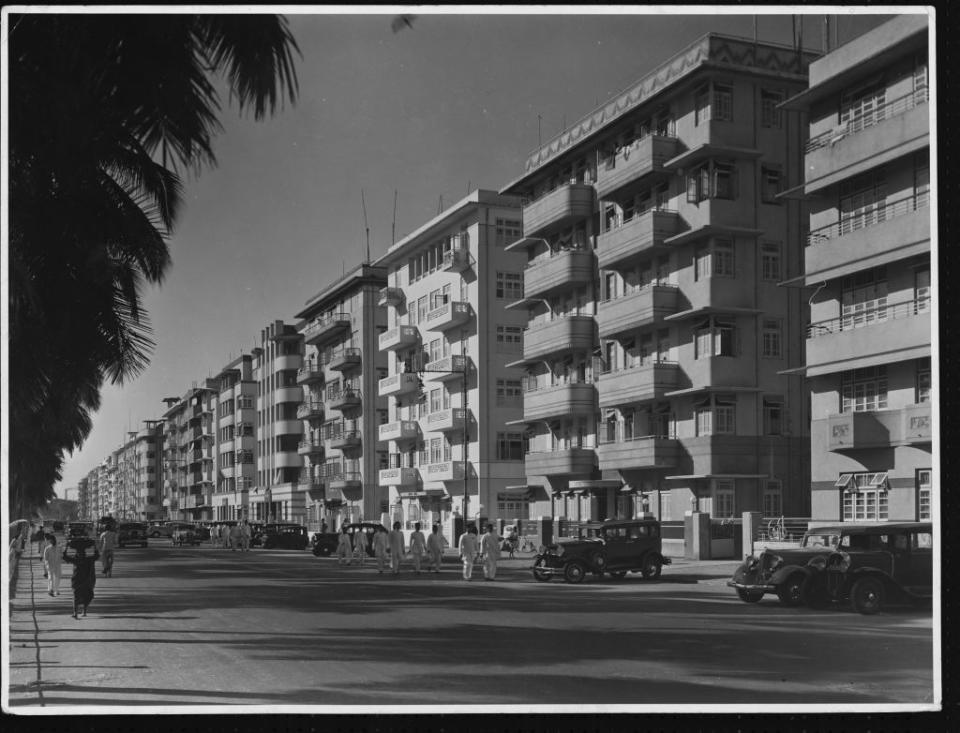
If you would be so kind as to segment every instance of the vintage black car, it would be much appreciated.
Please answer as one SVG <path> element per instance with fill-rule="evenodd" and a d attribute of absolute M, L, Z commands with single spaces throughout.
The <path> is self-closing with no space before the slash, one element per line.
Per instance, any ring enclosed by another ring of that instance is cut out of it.
<path fill-rule="evenodd" d="M 606 572 L 614 579 L 621 579 L 629 572 L 640 572 L 645 579 L 652 579 L 660 576 L 663 565 L 670 564 L 672 560 L 662 555 L 661 528 L 658 520 L 651 518 L 629 520 L 608 520 L 604 522 L 588 523 L 579 528 L 579 538 L 562 538 L 548 545 L 536 556 L 532 570 L 535 580 L 546 582 L 556 575 L 562 576 L 567 583 L 580 583 L 589 572 L 600 578 Z"/>
<path fill-rule="evenodd" d="M 117 542 L 120 549 L 128 545 L 135 544 L 144 547 L 148 547 L 147 528 L 147 524 L 136 522 L 120 523 L 117 528 Z"/>
<path fill-rule="evenodd" d="M 311 542 L 313 554 L 318 557 L 327 557 L 335 553 L 339 542 L 339 533 L 318 532 L 313 535 Z"/>
<path fill-rule="evenodd" d="M 171 539 L 173 544 L 178 546 L 189 545 L 199 545 L 201 541 L 200 537 L 194 525 L 184 522 L 170 522 L 168 526 L 172 526 Z"/>
<path fill-rule="evenodd" d="M 783 605 L 794 606 L 802 604 L 817 607 L 833 602 L 851 605 L 853 609 L 865 614 L 877 613 L 888 602 L 906 602 L 929 599 L 932 593 L 932 525 L 928 522 L 906 522 L 902 523 L 844 524 L 813 529 L 805 534 L 798 549 L 766 549 L 758 556 L 747 557 L 728 583 L 745 603 L 756 603 L 767 593 L 775 593 Z"/>
<path fill-rule="evenodd" d="M 307 531 L 304 526 L 290 523 L 273 523 L 265 525 L 261 534 L 261 544 L 264 549 L 278 548 L 303 550 L 308 546 L 309 542 Z"/>

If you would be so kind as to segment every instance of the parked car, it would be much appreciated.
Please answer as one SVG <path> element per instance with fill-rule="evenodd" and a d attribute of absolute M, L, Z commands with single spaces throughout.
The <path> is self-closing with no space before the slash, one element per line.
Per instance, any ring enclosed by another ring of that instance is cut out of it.
<path fill-rule="evenodd" d="M 663 565 L 670 564 L 671 560 L 662 554 L 661 528 L 658 520 L 651 518 L 629 520 L 609 520 L 597 523 L 588 523 L 581 527 L 578 538 L 563 538 L 544 547 L 536 557 L 532 569 L 534 578 L 544 583 L 556 575 L 562 576 L 567 583 L 580 583 L 589 572 L 600 578 L 605 573 L 616 579 L 621 579 L 629 572 L 640 572 L 645 579 L 659 578 Z"/>
<path fill-rule="evenodd" d="M 68 539 L 81 538 L 88 538 L 93 539 L 94 535 L 94 526 L 93 522 L 71 522 L 67 524 L 66 532 Z"/>
<path fill-rule="evenodd" d="M 117 528 L 118 544 L 120 548 L 133 544 L 143 547 L 148 547 L 147 530 L 147 525 L 139 522 L 120 523 Z"/>
<path fill-rule="evenodd" d="M 792 606 L 803 604 L 816 607 L 832 602 L 848 604 L 863 615 L 876 613 L 889 603 L 929 600 L 932 594 L 932 524 L 928 522 L 906 522 L 902 523 L 848 524 L 812 529 L 805 534 L 798 549 L 765 550 L 757 557 L 747 557 L 728 583 L 744 602 L 755 603 L 767 593 L 775 593 L 783 605 Z"/>
<path fill-rule="evenodd" d="M 326 557 L 335 553 L 339 540 L 339 533 L 325 533 L 315 532 L 311 541 L 313 554 L 318 557 Z"/>
<path fill-rule="evenodd" d="M 185 544 L 194 545 L 198 545 L 201 541 L 194 525 L 187 523 L 171 523 L 173 526 L 171 538 L 174 545 L 181 546 Z"/>
<path fill-rule="evenodd" d="M 150 522 L 148 528 L 148 536 L 152 538 L 167 537 L 171 537 L 177 523 L 168 521 L 156 521 L 154 522 Z"/>
<path fill-rule="evenodd" d="M 374 557 L 373 542 L 374 533 L 382 529 L 386 529 L 380 522 L 374 522 L 364 521 L 362 522 L 356 522 L 345 525 L 351 538 L 351 548 L 354 543 L 354 533 L 358 531 L 363 531 L 366 535 L 366 552 L 369 557 Z M 334 552 L 336 546 L 334 544 Z"/>
<path fill-rule="evenodd" d="M 267 549 L 277 548 L 302 550 L 308 546 L 309 540 L 306 527 L 298 524 L 288 523 L 273 523 L 265 525 L 261 534 L 262 540 L 262 548 Z"/>
<path fill-rule="evenodd" d="M 95 533 L 97 537 L 105 531 L 110 530 L 117 530 L 117 523 L 116 519 L 110 516 L 103 516 L 97 521 Z"/>

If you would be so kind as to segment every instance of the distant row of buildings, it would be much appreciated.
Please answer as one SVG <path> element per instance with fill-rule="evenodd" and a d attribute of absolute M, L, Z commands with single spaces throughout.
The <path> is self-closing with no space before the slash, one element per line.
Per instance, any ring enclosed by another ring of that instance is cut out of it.
<path fill-rule="evenodd" d="M 177 399 L 88 475 L 79 490 L 82 512 L 135 518 L 272 519 L 334 526 L 359 518 L 442 524 L 453 535 L 457 519 L 608 518 L 651 512 L 662 520 L 681 519 L 691 509 L 726 519 L 747 511 L 845 521 L 929 518 L 933 490 L 928 70 L 927 16 L 900 16 L 822 57 L 792 48 L 709 34 L 538 149 L 527 161 L 522 175 L 498 192 L 476 191 L 310 299 L 290 323 L 274 322 L 260 332 L 259 345 Z"/>

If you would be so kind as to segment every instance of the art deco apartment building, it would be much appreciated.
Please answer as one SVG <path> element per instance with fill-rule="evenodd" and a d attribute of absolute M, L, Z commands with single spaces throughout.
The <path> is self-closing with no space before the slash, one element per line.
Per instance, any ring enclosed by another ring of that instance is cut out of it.
<path fill-rule="evenodd" d="M 217 475 L 213 501 L 213 519 L 220 521 L 236 521 L 247 517 L 249 495 L 257 480 L 256 456 L 257 392 L 257 383 L 253 378 L 253 355 L 241 354 L 223 367 L 213 379 L 218 389 L 216 442 L 217 448 Z"/>
<path fill-rule="evenodd" d="M 379 299 L 388 311 L 387 330 L 379 336 L 379 350 L 388 356 L 388 373 L 379 383 L 378 394 L 389 399 L 388 414 L 379 429 L 380 449 L 389 451 L 388 463 L 379 473 L 379 484 L 389 491 L 390 522 L 400 521 L 406 530 L 412 530 L 414 522 L 441 524 L 449 542 L 456 540 L 455 518 L 526 516 L 527 498 L 523 467 L 523 429 L 508 424 L 522 417 L 520 394 L 522 371 L 505 365 L 519 356 L 526 314 L 504 308 L 523 294 L 523 253 L 508 252 L 504 246 L 520 234 L 519 199 L 479 189 L 466 197 L 391 247 L 376 263 L 388 269 L 388 282 Z"/>
<path fill-rule="evenodd" d="M 297 316 L 307 352 L 296 378 L 303 390 L 303 401 L 297 414 L 304 419 L 304 433 L 298 449 L 308 462 L 300 477 L 301 488 L 306 491 L 307 525 L 318 528 L 323 520 L 331 531 L 345 523 L 363 519 L 379 521 L 386 508 L 386 492 L 378 487 L 377 471 L 386 465 L 386 449 L 377 443 L 378 426 L 387 420 L 386 399 L 377 395 L 377 384 L 387 374 L 386 355 L 378 350 L 378 337 L 386 328 L 386 310 L 378 305 L 380 291 L 386 284 L 385 269 L 367 264 L 363 264 L 315 294 Z"/>
<path fill-rule="evenodd" d="M 306 521 L 305 494 L 299 485 L 303 459 L 297 450 L 305 429 L 298 413 L 303 397 L 302 388 L 298 385 L 297 376 L 302 364 L 302 336 L 294 326 L 278 320 L 261 329 L 258 346 L 253 349 L 253 378 L 257 385 L 256 412 L 256 483 L 249 497 L 250 521 Z"/>
<path fill-rule="evenodd" d="M 809 139 L 806 146 L 804 191 L 810 210 L 803 283 L 811 303 L 811 323 L 806 336 L 806 378 L 811 395 L 812 515 L 815 519 L 852 521 L 930 519 L 933 484 L 932 455 L 930 208 L 928 68 L 928 20 L 926 15 L 902 15 L 843 45 L 810 65 L 810 88 L 790 100 L 784 107 L 805 111 L 809 117 Z"/>
<path fill-rule="evenodd" d="M 113 489 L 115 470 L 115 459 L 113 454 L 107 456 L 104 460 L 87 474 L 87 503 L 81 514 L 88 519 L 96 519 L 102 516 L 117 515 L 113 499 Z"/>
<path fill-rule="evenodd" d="M 806 87 L 806 69 L 812 56 L 789 47 L 707 34 L 530 155 L 523 175 L 503 191 L 523 196 L 523 236 L 507 248 L 527 255 L 522 307 L 529 313 L 520 364 L 525 368 L 523 414 L 527 427 L 526 479 L 537 500 L 537 513 L 575 520 L 629 517 L 647 509 L 662 520 L 679 519 L 690 509 L 727 519 L 749 510 L 771 515 L 807 516 L 809 509 L 807 410 L 801 381 L 778 373 L 803 363 L 804 295 L 779 283 L 802 272 L 801 204 L 778 197 L 779 192 L 802 181 L 802 131 L 796 114 L 780 112 L 777 105 Z"/>
<path fill-rule="evenodd" d="M 161 446 L 163 439 L 163 422 L 156 420 L 146 420 L 142 429 L 136 432 L 132 442 L 132 468 L 133 486 L 131 508 L 131 517 L 139 521 L 146 521 L 160 518 L 162 511 L 162 487 L 159 476 L 159 465 L 161 457 Z"/>
<path fill-rule="evenodd" d="M 161 465 L 163 493 L 162 504 L 167 518 L 186 520 L 211 520 L 216 471 L 215 412 L 217 408 L 218 382 L 206 379 L 202 386 L 193 386 L 180 398 L 166 398 L 167 409 L 163 416 L 163 448 Z"/>
<path fill-rule="evenodd" d="M 90 503 L 91 499 L 90 488 L 90 481 L 89 476 L 79 479 L 77 488 L 78 518 L 85 519 L 90 517 Z"/>

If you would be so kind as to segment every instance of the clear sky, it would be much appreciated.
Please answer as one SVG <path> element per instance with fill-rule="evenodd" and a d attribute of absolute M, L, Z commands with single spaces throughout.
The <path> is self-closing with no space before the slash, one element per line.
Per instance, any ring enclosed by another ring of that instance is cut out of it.
<path fill-rule="evenodd" d="M 260 329 L 275 319 L 290 321 L 309 297 L 364 259 L 365 243 L 361 190 L 365 197 L 374 259 L 390 246 L 394 191 L 398 191 L 397 239 L 437 214 L 441 198 L 447 206 L 475 188 L 497 189 L 522 174 L 525 158 L 538 144 L 538 114 L 544 142 L 708 31 L 753 38 L 755 16 L 706 7 L 684 16 L 670 6 L 655 14 L 477 15 L 453 14 L 449 6 L 438 15 L 416 10 L 412 28 L 391 32 L 391 15 L 287 15 L 303 56 L 297 66 L 300 88 L 299 103 L 258 124 L 226 107 L 220 117 L 226 131 L 213 142 L 219 165 L 187 183 L 184 210 L 170 241 L 173 263 L 161 288 L 148 290 L 145 300 L 157 344 L 150 367 L 137 379 L 122 388 L 107 385 L 93 430 L 83 448 L 67 460 L 58 493 L 62 496 L 124 440 L 125 433 L 162 414 L 162 397 L 179 395 L 255 345 Z M 757 16 L 758 39 L 790 44 L 793 36 L 790 14 Z M 886 19 L 882 16 L 845 14 L 838 19 L 841 44 Z M 804 46 L 821 51 L 823 15 L 806 15 L 802 23 Z"/>

